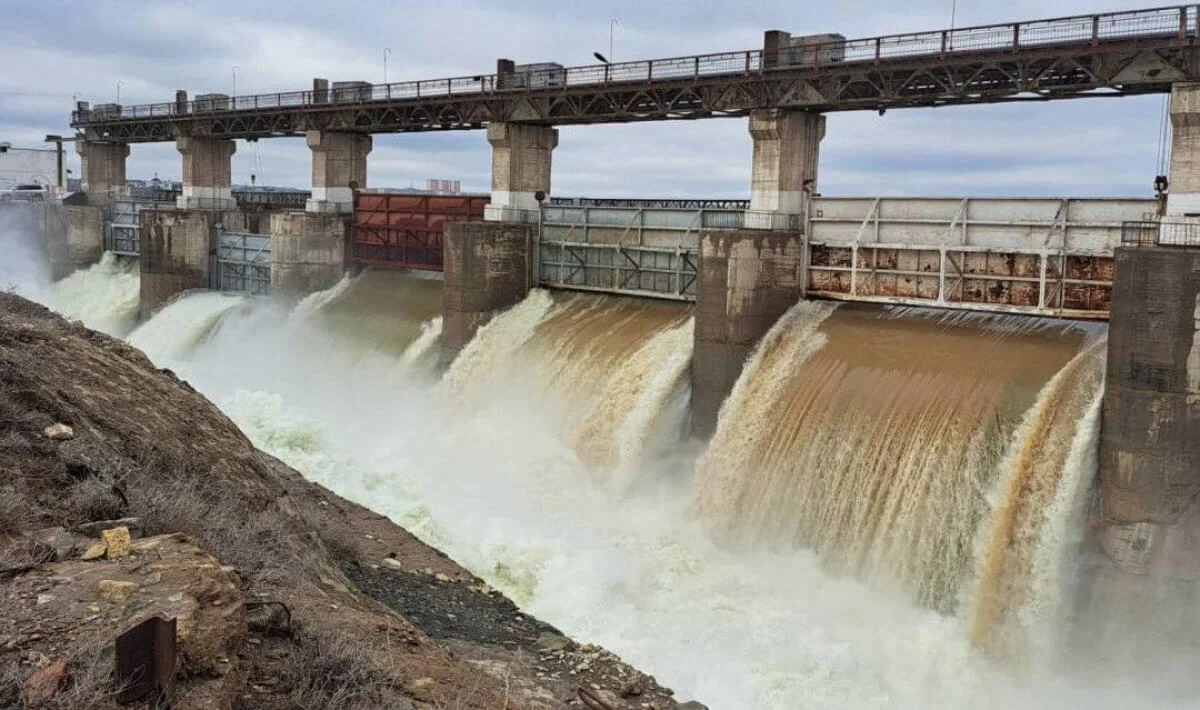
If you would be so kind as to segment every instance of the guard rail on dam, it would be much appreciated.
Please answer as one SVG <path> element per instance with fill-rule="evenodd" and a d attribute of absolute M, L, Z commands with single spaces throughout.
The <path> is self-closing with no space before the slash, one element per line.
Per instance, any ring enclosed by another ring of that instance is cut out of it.
<path fill-rule="evenodd" d="M 739 116 L 760 108 L 800 108 L 819 112 L 1066 98 L 1170 91 L 1171 84 L 1194 76 L 1191 59 L 1200 23 L 1198 6 L 1187 5 L 855 39 L 832 35 L 795 45 L 785 33 L 772 34 L 761 49 L 564 68 L 556 63 L 519 69 L 509 60 L 500 60 L 496 73 L 373 85 L 356 82 L 351 86 L 246 96 L 206 95 L 190 101 L 181 93 L 176 101 L 130 106 L 79 103 L 70 121 L 86 140 L 128 143 L 174 140 L 178 135 L 257 139 L 312 130 L 353 130 L 365 133 L 482 128 L 486 123 L 502 121 L 555 125 Z"/>
<path fill-rule="evenodd" d="M 808 297 L 1005 312 L 1072 318 L 1106 318 L 1111 298 L 1114 247 L 1121 245 L 1123 224 L 1153 219 L 1159 204 L 1153 199 L 852 198 L 818 197 L 811 201 L 803 261 Z M 554 201 L 542 207 L 534 270 L 538 283 L 549 288 L 596 291 L 695 301 L 701 232 L 741 227 L 740 209 L 683 209 L 659 207 L 601 206 L 605 201 L 580 200 L 577 205 Z"/>

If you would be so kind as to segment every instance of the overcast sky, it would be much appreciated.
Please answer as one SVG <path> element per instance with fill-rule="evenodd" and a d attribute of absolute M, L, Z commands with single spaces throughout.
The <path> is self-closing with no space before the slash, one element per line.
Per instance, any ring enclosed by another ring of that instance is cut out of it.
<path fill-rule="evenodd" d="M 0 0 L 4 21 L 0 33 L 0 138 L 20 147 L 38 145 L 47 132 L 66 133 L 73 94 L 97 104 L 115 100 L 118 80 L 124 104 L 167 101 L 181 88 L 192 94 L 231 91 L 236 65 L 238 94 L 310 89 L 312 79 L 383 81 L 383 48 L 390 48 L 389 81 L 492 72 L 498 56 L 525 62 L 555 61 L 568 66 L 590 63 L 592 51 L 608 52 L 610 19 L 615 17 L 614 61 L 759 48 L 764 29 L 784 29 L 796 34 L 839 32 L 850 38 L 949 27 L 952 0 L 802 2 L 795 0 L 615 0 L 611 1 L 535 0 L 362 3 L 302 0 L 90 2 Z M 984 195 L 1149 196 L 1156 166 L 1161 96 L 1010 105 L 831 114 L 821 156 L 818 188 L 825 195 Z M 750 144 L 745 118 L 563 128 L 554 158 L 553 191 L 557 195 L 746 197 L 749 190 Z M 423 186 L 426 178 L 457 178 L 472 190 L 487 190 L 490 153 L 483 131 L 375 136 L 368 181 L 371 187 Z M 239 142 L 233 166 L 236 183 L 257 172 L 260 183 L 309 187 L 310 155 L 301 138 Z M 956 26 L 1130 9 L 1134 0 L 958 0 Z M 172 144 L 134 144 L 127 169 L 129 177 L 179 179 L 181 161 Z"/>

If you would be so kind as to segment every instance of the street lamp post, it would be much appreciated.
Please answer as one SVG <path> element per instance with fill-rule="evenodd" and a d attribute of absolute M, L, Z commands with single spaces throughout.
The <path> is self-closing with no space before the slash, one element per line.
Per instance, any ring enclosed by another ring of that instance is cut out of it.
<path fill-rule="evenodd" d="M 382 53 L 383 55 L 383 69 L 384 85 L 388 84 L 388 60 L 393 51 L 389 48 L 384 48 Z"/>
<path fill-rule="evenodd" d="M 619 19 L 614 18 L 610 20 L 610 33 L 609 52 L 607 56 L 610 62 L 614 59 L 613 44 L 613 35 L 614 27 L 620 23 Z"/>
<path fill-rule="evenodd" d="M 118 80 L 116 87 L 116 104 L 120 106 L 120 93 L 121 87 L 124 83 L 123 80 Z"/>
<path fill-rule="evenodd" d="M 240 67 L 235 64 L 232 68 L 232 90 L 231 97 L 236 97 L 237 83 L 237 77 Z"/>

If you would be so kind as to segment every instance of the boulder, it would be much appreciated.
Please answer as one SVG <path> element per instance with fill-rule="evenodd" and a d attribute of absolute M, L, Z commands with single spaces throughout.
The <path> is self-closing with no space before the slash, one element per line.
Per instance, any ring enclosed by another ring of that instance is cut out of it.
<path fill-rule="evenodd" d="M 98 593 L 101 598 L 114 602 L 123 602 L 129 599 L 137 589 L 137 584 L 132 582 L 126 581 L 107 579 L 101 579 L 97 584 Z"/>
<path fill-rule="evenodd" d="M 43 668 L 36 670 L 27 678 L 22 687 L 22 694 L 25 707 L 37 707 L 51 700 L 58 691 L 67 676 L 68 670 L 66 660 L 60 658 Z"/>
<path fill-rule="evenodd" d="M 102 531 L 101 536 L 106 546 L 106 551 L 108 559 L 114 559 L 123 557 L 129 554 L 131 543 L 131 537 L 128 529 L 124 527 L 118 527 Z"/>

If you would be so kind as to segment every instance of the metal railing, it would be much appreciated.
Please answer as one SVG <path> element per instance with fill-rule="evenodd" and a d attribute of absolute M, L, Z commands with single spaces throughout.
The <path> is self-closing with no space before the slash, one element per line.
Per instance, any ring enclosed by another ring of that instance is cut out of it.
<path fill-rule="evenodd" d="M 1200 247 L 1200 222 L 1145 221 L 1122 223 L 1121 242 L 1123 246 L 1143 247 L 1154 246 L 1167 246 Z"/>
<path fill-rule="evenodd" d="M 362 104 L 371 102 L 558 89 L 581 86 L 688 79 L 866 62 L 984 52 L 1015 51 L 1031 48 L 1155 38 L 1187 38 L 1198 36 L 1200 5 L 1188 5 L 1156 8 L 845 40 L 837 39 L 785 49 L 768 57 L 764 66 L 763 50 L 749 50 L 564 68 L 556 67 L 520 72 L 466 76 L 329 89 L 230 97 L 215 97 L 128 106 L 105 104 L 72 113 L 72 124 L 105 123 L 116 121 L 227 113 L 233 111 Z"/>
<path fill-rule="evenodd" d="M 550 197 L 544 206 L 563 207 L 609 207 L 647 209 L 720 210 L 745 210 L 749 208 L 749 200 L 742 199 L 722 198 L 615 198 Z"/>

